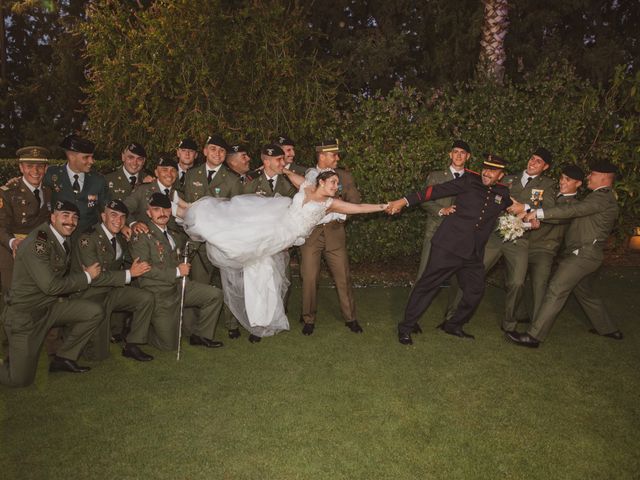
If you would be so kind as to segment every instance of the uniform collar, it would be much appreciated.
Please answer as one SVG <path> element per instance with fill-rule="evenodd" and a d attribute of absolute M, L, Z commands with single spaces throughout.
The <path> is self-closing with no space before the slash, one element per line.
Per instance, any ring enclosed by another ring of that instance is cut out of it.
<path fill-rule="evenodd" d="M 38 188 L 41 192 L 42 190 L 42 183 L 36 187 L 35 187 L 28 182 L 23 176 L 22 179 L 23 184 L 33 193 L 36 188 Z"/>

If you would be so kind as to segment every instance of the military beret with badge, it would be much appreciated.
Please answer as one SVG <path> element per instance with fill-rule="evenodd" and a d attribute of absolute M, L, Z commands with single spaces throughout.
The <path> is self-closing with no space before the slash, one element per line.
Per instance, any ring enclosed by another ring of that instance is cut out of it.
<path fill-rule="evenodd" d="M 67 212 L 71 212 L 80 215 L 80 211 L 76 204 L 66 200 L 59 200 L 54 203 L 53 208 L 54 211 Z"/>
<path fill-rule="evenodd" d="M 162 193 L 157 192 L 152 194 L 148 201 L 148 205 L 152 207 L 171 208 L 171 201 L 166 195 Z"/>
<path fill-rule="evenodd" d="M 122 201 L 115 199 L 108 202 L 105 207 L 106 208 L 128 215 L 129 211 L 125 204 Z"/>
<path fill-rule="evenodd" d="M 178 171 L 178 165 L 174 158 L 173 159 L 173 154 L 164 154 L 159 157 L 159 159 L 157 165 L 157 167 L 170 167 L 174 168 Z"/>
<path fill-rule="evenodd" d="M 467 142 L 466 142 L 462 140 L 458 139 L 453 142 L 451 149 L 459 148 L 465 150 L 467 153 L 472 154 L 471 149 Z"/>
<path fill-rule="evenodd" d="M 261 150 L 261 154 L 266 156 L 273 157 L 284 156 L 284 152 L 280 146 L 276 144 L 268 144 L 264 146 L 263 146 Z"/>
<path fill-rule="evenodd" d="M 147 158 L 146 157 L 146 151 L 144 147 L 140 144 L 136 142 L 131 142 L 126 148 L 126 150 L 128 150 L 132 153 L 138 156 Z"/>
<path fill-rule="evenodd" d="M 196 151 L 198 150 L 198 146 L 196 142 L 193 139 L 189 138 L 185 138 L 180 141 L 180 142 L 177 147 L 178 148 L 183 149 L 187 149 Z"/>
<path fill-rule="evenodd" d="M 220 147 L 226 150 L 229 150 L 229 146 L 227 143 L 220 135 L 215 134 L 208 137 L 205 143 L 205 145 L 215 145 Z"/>
<path fill-rule="evenodd" d="M 86 154 L 93 154 L 95 150 L 95 144 L 89 140 L 81 138 L 77 135 L 73 134 L 64 138 L 60 145 L 64 150 L 71 151 Z"/>
<path fill-rule="evenodd" d="M 276 144 L 282 146 L 291 146 L 295 147 L 295 142 L 291 139 L 288 137 L 284 135 L 280 135 L 271 143 Z"/>
<path fill-rule="evenodd" d="M 583 170 L 578 166 L 574 164 L 567 164 L 562 167 L 561 173 L 574 180 L 580 181 L 584 181 L 585 174 Z"/>
<path fill-rule="evenodd" d="M 552 155 L 548 150 L 543 147 L 539 147 L 531 154 L 539 157 L 548 165 L 551 165 L 552 161 Z"/>
<path fill-rule="evenodd" d="M 229 154 L 244 153 L 248 153 L 249 151 L 249 147 L 243 144 L 234 144 L 229 146 L 228 153 Z"/>

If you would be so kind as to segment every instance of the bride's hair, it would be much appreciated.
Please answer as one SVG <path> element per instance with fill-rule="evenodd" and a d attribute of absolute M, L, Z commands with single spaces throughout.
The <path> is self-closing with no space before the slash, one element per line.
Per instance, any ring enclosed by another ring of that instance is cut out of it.
<path fill-rule="evenodd" d="M 320 181 L 322 180 L 326 180 L 331 177 L 337 175 L 337 173 L 332 169 L 327 169 L 320 172 L 316 179 L 316 186 L 319 186 Z"/>

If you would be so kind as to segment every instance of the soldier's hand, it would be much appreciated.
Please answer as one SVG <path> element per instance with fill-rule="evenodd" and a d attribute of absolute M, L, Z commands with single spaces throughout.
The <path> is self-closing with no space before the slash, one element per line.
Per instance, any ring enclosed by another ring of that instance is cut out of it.
<path fill-rule="evenodd" d="M 540 221 L 536 218 L 530 219 L 531 229 L 535 229 L 533 230 L 540 228 Z"/>
<path fill-rule="evenodd" d="M 143 179 L 142 182 L 145 183 L 150 183 L 154 181 L 155 179 L 155 177 L 150 175 L 146 175 Z"/>
<path fill-rule="evenodd" d="M 511 199 L 513 203 L 510 207 L 507 208 L 508 212 L 512 214 L 516 215 L 520 214 L 524 212 L 524 204 L 520 203 L 514 199 L 513 200 L 513 196 Z"/>
<path fill-rule="evenodd" d="M 531 211 L 524 216 L 523 221 L 528 222 L 533 222 L 533 220 L 537 220 L 537 216 L 535 211 Z"/>
<path fill-rule="evenodd" d="M 149 263 L 142 261 L 141 262 L 138 256 L 133 262 L 129 270 L 132 278 L 138 277 L 151 270 L 151 266 Z"/>
<path fill-rule="evenodd" d="M 387 207 L 385 210 L 386 213 L 390 215 L 394 215 L 401 212 L 402 209 L 406 206 L 406 202 L 404 198 L 402 198 L 397 200 L 389 202 Z"/>
<path fill-rule="evenodd" d="M 132 225 L 131 230 L 136 234 L 146 233 L 150 232 L 148 227 L 145 223 L 141 222 L 136 222 Z"/>
<path fill-rule="evenodd" d="M 456 212 L 456 207 L 457 206 L 453 205 L 452 206 L 444 208 L 441 209 L 439 213 L 442 216 L 447 216 Z"/>
<path fill-rule="evenodd" d="M 14 259 L 16 255 L 17 254 L 17 250 L 20 244 L 23 240 L 22 238 L 15 238 L 12 243 L 12 252 Z"/>
<path fill-rule="evenodd" d="M 132 229 L 128 226 L 124 225 L 126 226 L 123 226 L 120 232 L 124 236 L 127 241 L 130 241 L 132 233 Z"/>
<path fill-rule="evenodd" d="M 20 181 L 22 177 L 13 177 L 6 182 L 5 186 L 8 187 L 12 187 L 16 185 Z"/>
<path fill-rule="evenodd" d="M 92 280 L 99 276 L 101 272 L 101 267 L 100 263 L 97 262 L 87 267 L 83 266 L 84 271 L 88 273 L 90 276 Z"/>
<path fill-rule="evenodd" d="M 178 268 L 181 276 L 183 277 L 189 275 L 191 266 L 189 263 L 182 263 L 178 265 Z"/>

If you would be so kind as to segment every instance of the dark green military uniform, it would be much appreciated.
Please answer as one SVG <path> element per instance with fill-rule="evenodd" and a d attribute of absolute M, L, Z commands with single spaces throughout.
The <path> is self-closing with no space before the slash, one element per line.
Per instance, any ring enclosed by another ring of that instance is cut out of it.
<path fill-rule="evenodd" d="M 516 241 L 506 241 L 495 231 L 490 237 L 485 249 L 484 264 L 487 272 L 495 265 L 502 256 L 505 260 L 505 286 L 506 290 L 505 305 L 505 314 L 502 324 L 502 328 L 507 331 L 514 331 L 517 325 L 516 308 L 521 299 L 527 271 L 528 263 L 529 239 L 530 231 L 526 233 Z M 540 175 L 531 179 L 523 188 L 520 175 L 512 175 L 504 178 L 501 183 L 505 184 L 509 187 L 511 196 L 520 203 L 528 204 L 532 207 L 548 208 L 554 206 L 557 194 L 554 181 L 550 178 Z M 541 199 L 534 205 L 534 198 Z"/>
<path fill-rule="evenodd" d="M 294 162 L 292 163 L 287 165 L 284 167 L 299 175 L 304 176 L 305 176 L 306 172 L 308 169 L 308 167 L 303 166 Z"/>
<path fill-rule="evenodd" d="M 80 298 L 93 301 L 103 305 L 105 313 L 105 319 L 95 333 L 85 355 L 92 360 L 100 360 L 108 358 L 111 334 L 111 325 L 110 318 L 112 312 L 133 312 L 130 330 L 126 337 L 126 343 L 143 344 L 147 342 L 147 336 L 154 306 L 154 298 L 152 294 L 142 289 L 126 284 L 126 263 L 130 263 L 127 244 L 121 235 L 114 236 L 120 249 L 120 256 L 116 259 L 116 253 L 102 223 L 101 223 L 91 231 L 83 234 L 79 237 L 74 252 L 72 263 L 72 272 L 83 272 L 83 267 L 98 262 L 102 266 L 101 274 L 92 282 L 91 287 L 76 295 Z"/>
<path fill-rule="evenodd" d="M 145 175 L 143 171 L 139 172 L 135 177 L 135 184 L 132 186 L 130 178 L 126 174 L 122 166 L 121 167 L 105 176 L 105 180 L 110 194 L 111 199 L 123 200 L 133 192 L 138 186 L 142 184 Z"/>
<path fill-rule="evenodd" d="M 76 238 L 90 227 L 100 223 L 100 214 L 104 208 L 109 199 L 109 195 L 107 185 L 103 175 L 97 172 L 92 171 L 85 174 L 82 189 L 76 194 L 73 189 L 67 170 L 67 164 L 60 166 L 50 166 L 47 170 L 43 183 L 52 189 L 52 202 L 63 201 L 68 201 L 76 205 L 80 209 L 79 222 L 74 234 Z"/>
<path fill-rule="evenodd" d="M 149 337 L 150 344 L 162 350 L 176 350 L 178 345 L 178 329 L 182 279 L 178 278 L 176 270 L 180 261 L 177 254 L 160 228 L 148 221 L 149 233 L 133 236 L 130 247 L 131 256 L 152 264 L 152 269 L 137 279 L 140 287 L 152 293 L 155 299 L 155 307 Z M 199 309 L 198 322 L 194 325 L 192 334 L 209 339 L 213 338 L 216 325 L 223 303 L 222 292 L 216 287 L 187 279 L 184 302 L 185 307 L 195 307 Z"/>
<path fill-rule="evenodd" d="M 285 196 L 291 198 L 297 193 L 297 189 L 289 180 L 285 175 L 281 174 L 277 176 L 273 190 L 264 171 L 256 178 L 255 178 L 244 186 L 244 193 L 249 194 L 256 194 L 264 196 L 272 197 L 276 195 Z"/>
<path fill-rule="evenodd" d="M 560 219 L 572 219 L 565 235 L 565 247 L 558 268 L 550 280 L 545 297 L 527 333 L 539 341 L 544 341 L 571 292 L 573 293 L 597 332 L 603 335 L 615 332 L 619 329 L 609 315 L 602 301 L 593 287 L 594 276 L 603 261 L 603 247 L 617 219 L 618 207 L 614 192 L 609 188 L 601 188 L 588 194 L 584 200 L 566 205 L 560 205 L 553 208 L 543 208 L 545 222 Z"/>
<path fill-rule="evenodd" d="M 31 384 L 35 376 L 38 359 L 45 336 L 52 326 L 64 326 L 64 342 L 57 352 L 57 356 L 75 361 L 87 342 L 104 318 L 104 312 L 101 305 L 87 300 L 69 299 L 69 294 L 87 289 L 89 285 L 86 273 L 68 273 L 70 260 L 64 249 L 54 234 L 50 225 L 44 222 L 28 235 L 18 250 L 14 267 L 13 284 L 8 296 L 8 305 L 5 309 L 5 328 L 9 341 L 9 362 L 0 366 L 0 383 L 12 386 L 25 386 Z"/>

